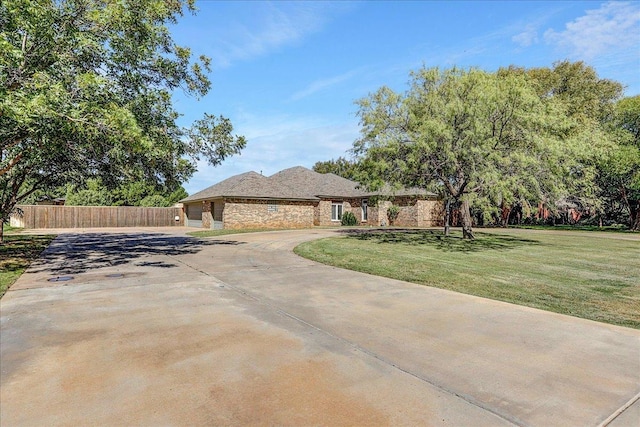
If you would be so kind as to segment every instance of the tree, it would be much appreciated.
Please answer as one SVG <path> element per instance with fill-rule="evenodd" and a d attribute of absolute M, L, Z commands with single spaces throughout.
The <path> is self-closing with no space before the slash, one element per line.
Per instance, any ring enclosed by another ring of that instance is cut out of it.
<path fill-rule="evenodd" d="M 247 144 L 243 137 L 233 135 L 233 127 L 228 119 L 208 114 L 187 129 L 179 127 L 176 122 L 180 115 L 172 107 L 171 91 L 179 89 L 195 97 L 205 96 L 210 87 L 208 58 L 202 57 L 192 63 L 190 50 L 174 43 L 167 27 L 186 11 L 194 11 L 194 0 L 2 0 L 0 8 L 0 221 L 5 222 L 16 205 L 37 191 L 58 187 L 69 182 L 85 182 L 87 178 L 97 177 L 111 190 L 125 182 L 140 181 L 173 189 L 193 174 L 197 160 L 204 156 L 214 166 L 229 156 L 237 153 Z"/>
<path fill-rule="evenodd" d="M 66 196 L 65 204 L 73 206 L 110 206 L 114 204 L 112 194 L 102 184 L 98 179 L 89 179 L 85 188 L 78 190 L 70 188 Z"/>
<path fill-rule="evenodd" d="M 356 162 L 350 161 L 342 157 L 338 157 L 336 160 L 320 161 L 316 162 L 312 168 L 315 172 L 322 173 L 332 173 L 347 179 L 354 180 L 357 174 L 357 166 Z"/>
<path fill-rule="evenodd" d="M 580 61 L 576 62 L 559 61 L 550 68 L 517 69 L 513 66 L 499 72 L 516 72 L 525 74 L 543 102 L 552 102 L 559 106 L 570 121 L 571 125 L 562 136 L 562 140 L 573 140 L 572 143 L 579 144 L 581 140 L 589 145 L 575 152 L 575 162 L 571 176 L 573 180 L 568 182 L 567 195 L 559 199 L 547 201 L 547 205 L 555 215 L 559 214 L 559 209 L 564 203 L 580 206 L 587 212 L 603 214 L 606 207 L 602 194 L 602 185 L 609 185 L 603 181 L 602 167 L 612 160 L 611 156 L 619 150 L 618 144 L 620 140 L 612 123 L 616 114 L 616 103 L 623 94 L 623 87 L 619 82 L 600 78 L 593 68 Z"/>
<path fill-rule="evenodd" d="M 569 116 L 577 119 L 584 123 L 593 120 L 600 122 L 607 120 L 614 111 L 615 102 L 622 96 L 623 86 L 618 82 L 607 79 L 601 79 L 593 68 L 581 61 L 574 62 L 566 61 L 561 61 L 554 64 L 552 68 L 534 68 L 527 70 L 511 66 L 507 69 L 499 72 L 517 72 L 526 74 L 539 96 L 543 99 L 551 98 L 564 104 L 565 113 Z"/>
<path fill-rule="evenodd" d="M 565 105 L 552 97 L 547 99 L 540 97 L 526 74 L 513 72 L 489 73 L 477 69 L 463 70 L 455 68 L 446 70 L 424 68 L 413 73 L 410 88 L 404 95 L 385 87 L 358 102 L 362 128 L 360 139 L 355 142 L 353 151 L 359 158 L 362 172 L 358 178 L 372 189 L 379 188 L 386 181 L 400 185 L 421 187 L 444 195 L 445 199 L 459 204 L 464 239 L 473 239 L 471 205 L 487 215 L 498 215 L 500 206 L 546 199 L 557 200 L 579 184 L 591 188 L 594 172 L 581 160 L 590 156 L 601 135 L 580 132 L 576 122 L 568 116 Z"/>
<path fill-rule="evenodd" d="M 91 206 L 130 206 L 165 207 L 170 206 L 176 203 L 180 200 L 188 196 L 186 191 L 181 185 L 176 188 L 170 187 L 154 186 L 145 181 L 124 182 L 118 187 L 111 190 L 98 179 L 89 178 L 83 185 L 67 185 L 63 194 L 66 198 L 66 205 Z M 54 193 L 60 194 L 61 189 L 55 189 Z M 50 195 L 46 195 L 51 199 Z"/>
<path fill-rule="evenodd" d="M 166 197 L 168 202 L 172 205 L 179 202 L 179 201 L 188 197 L 188 194 L 184 187 L 180 186 L 179 188 L 173 191 L 169 194 Z"/>
<path fill-rule="evenodd" d="M 611 132 L 615 135 L 618 145 L 616 149 L 611 151 L 608 156 L 603 159 L 599 166 L 599 178 L 604 199 L 609 211 L 609 216 L 615 216 L 615 206 L 620 205 L 627 215 L 629 228 L 633 230 L 640 230 L 640 95 L 633 97 L 628 97 L 621 100 L 615 105 L 615 111 L 609 123 Z"/>
<path fill-rule="evenodd" d="M 157 193 L 156 186 L 151 183 L 141 180 L 134 181 L 126 182 L 121 183 L 118 187 L 112 190 L 114 206 L 138 206 L 141 200 L 150 195 Z"/>
<path fill-rule="evenodd" d="M 145 207 L 167 207 L 172 205 L 164 196 L 157 194 L 148 196 L 141 200 L 139 205 Z"/>

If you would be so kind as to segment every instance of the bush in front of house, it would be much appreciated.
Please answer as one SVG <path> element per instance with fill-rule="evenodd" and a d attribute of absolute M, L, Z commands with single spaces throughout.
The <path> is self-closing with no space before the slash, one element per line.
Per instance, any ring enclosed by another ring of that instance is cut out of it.
<path fill-rule="evenodd" d="M 400 210 L 399 206 L 393 205 L 388 208 L 387 212 L 387 216 L 391 225 L 393 225 L 398 216 L 400 212 Z"/>
<path fill-rule="evenodd" d="M 355 216 L 352 212 L 345 212 L 342 217 L 341 221 L 341 225 L 344 226 L 353 226 L 357 225 L 357 220 Z"/>

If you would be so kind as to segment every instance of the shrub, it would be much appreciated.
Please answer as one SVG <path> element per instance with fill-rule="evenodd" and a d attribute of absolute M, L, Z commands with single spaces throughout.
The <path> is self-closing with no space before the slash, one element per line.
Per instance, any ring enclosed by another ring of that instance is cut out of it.
<path fill-rule="evenodd" d="M 67 194 L 65 204 L 71 206 L 111 206 L 113 202 L 111 195 L 109 194 L 107 190 L 98 190 L 85 189 Z"/>
<path fill-rule="evenodd" d="M 387 212 L 387 216 L 391 225 L 393 225 L 398 216 L 400 212 L 400 208 L 395 205 L 393 205 L 388 208 Z"/>
<path fill-rule="evenodd" d="M 172 205 L 164 196 L 157 194 L 151 195 L 144 198 L 140 201 L 139 206 L 146 207 L 168 207 Z"/>
<path fill-rule="evenodd" d="M 341 225 L 346 226 L 354 226 L 357 224 L 357 220 L 355 216 L 352 212 L 346 212 L 342 214 Z"/>

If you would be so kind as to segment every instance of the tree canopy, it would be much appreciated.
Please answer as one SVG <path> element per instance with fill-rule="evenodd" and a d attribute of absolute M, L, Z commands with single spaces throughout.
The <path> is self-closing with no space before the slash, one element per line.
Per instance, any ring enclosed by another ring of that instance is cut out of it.
<path fill-rule="evenodd" d="M 634 230 L 640 229 L 640 95 L 637 96 L 624 98 L 615 104 L 615 109 L 608 124 L 610 131 L 615 137 L 618 144 L 615 150 L 611 151 L 599 164 L 599 180 L 602 198 L 605 204 L 607 213 L 619 221 L 618 215 L 626 216 L 630 228 Z"/>
<path fill-rule="evenodd" d="M 312 168 L 315 172 L 322 173 L 332 173 L 347 179 L 355 179 L 357 175 L 357 163 L 349 160 L 343 157 L 338 157 L 337 159 L 333 159 L 326 161 L 319 161 L 314 164 Z"/>
<path fill-rule="evenodd" d="M 362 127 L 361 138 L 354 143 L 353 151 L 358 157 L 360 168 L 359 180 L 374 189 L 387 182 L 401 185 L 422 187 L 442 194 L 444 198 L 459 204 L 464 238 L 473 238 L 471 208 L 488 217 L 497 216 L 501 207 L 519 204 L 528 209 L 539 201 L 555 201 L 571 195 L 596 206 L 598 189 L 596 182 L 598 162 L 615 148 L 615 141 L 601 125 L 610 110 L 611 104 L 621 93 L 622 87 L 617 83 L 599 79 L 593 70 L 583 64 L 563 62 L 550 69 L 526 70 L 513 67 L 492 73 L 476 69 L 453 69 L 424 68 L 411 73 L 410 88 L 404 93 L 397 93 L 385 87 L 359 101 L 359 115 Z"/>
<path fill-rule="evenodd" d="M 172 206 L 189 195 L 182 186 L 175 188 L 156 187 L 144 181 L 127 182 L 114 189 L 109 189 L 98 179 L 90 178 L 82 185 L 68 184 L 51 192 L 58 197 L 65 197 L 65 205 L 86 206 L 131 206 L 164 207 Z M 26 203 L 40 200 L 44 196 L 41 195 L 27 199 Z M 50 194 L 44 197 L 49 198 Z"/>
<path fill-rule="evenodd" d="M 178 45 L 173 41 L 167 25 L 175 22 L 185 12 L 194 12 L 194 0 L 2 0 L 0 8 L 0 219 L 5 222 L 14 206 L 36 191 L 59 186 L 69 182 L 84 182 L 89 177 L 96 177 L 110 189 L 138 181 L 174 189 L 194 173 L 196 162 L 202 158 L 214 166 L 246 145 L 244 137 L 234 135 L 231 122 L 225 117 L 206 114 L 189 128 L 181 128 L 176 122 L 180 115 L 172 106 L 171 92 L 179 89 L 194 97 L 204 96 L 209 90 L 209 59 L 203 56 L 192 62 L 190 49 Z"/>

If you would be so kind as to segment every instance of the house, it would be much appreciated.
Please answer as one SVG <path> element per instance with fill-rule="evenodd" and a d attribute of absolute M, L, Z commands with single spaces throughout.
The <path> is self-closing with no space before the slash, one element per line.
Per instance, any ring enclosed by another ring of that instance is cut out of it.
<path fill-rule="evenodd" d="M 44 196 L 36 201 L 36 205 L 47 205 L 64 206 L 66 201 L 66 198 L 62 197 L 55 198 L 51 198 L 47 196 Z"/>
<path fill-rule="evenodd" d="M 298 166 L 281 171 L 268 177 L 252 171 L 231 177 L 182 200 L 185 217 L 185 225 L 210 229 L 273 228 L 304 228 L 339 225 L 343 214 L 348 211 L 352 212 L 361 225 L 389 225 L 387 210 L 393 203 L 401 208 L 394 225 L 422 227 L 441 225 L 443 216 L 442 204 L 435 195 L 419 189 L 395 191 L 367 192 L 355 182 L 330 173 L 323 174 Z"/>

